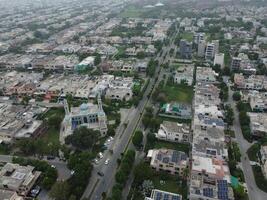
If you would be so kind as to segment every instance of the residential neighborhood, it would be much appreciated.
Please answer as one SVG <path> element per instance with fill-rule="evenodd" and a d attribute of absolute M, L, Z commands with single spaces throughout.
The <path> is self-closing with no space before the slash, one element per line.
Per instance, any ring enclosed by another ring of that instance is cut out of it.
<path fill-rule="evenodd" d="M 267 0 L 244 1 L 216 0 L 144 0 L 41 0 L 0 0 L 0 186 L 0 199 L 7 200 L 174 200 L 267 200 Z"/>

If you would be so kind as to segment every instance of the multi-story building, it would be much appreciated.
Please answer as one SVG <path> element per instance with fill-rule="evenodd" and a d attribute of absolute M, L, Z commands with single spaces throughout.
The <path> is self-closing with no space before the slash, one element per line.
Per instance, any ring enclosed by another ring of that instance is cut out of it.
<path fill-rule="evenodd" d="M 260 90 L 267 89 L 267 77 L 263 75 L 251 75 L 247 77 L 242 74 L 235 74 L 234 77 L 234 83 L 236 87 L 240 89 L 253 90 Z"/>
<path fill-rule="evenodd" d="M 154 150 L 149 150 L 147 157 L 151 159 L 150 164 L 150 166 L 154 169 L 158 171 L 165 171 L 171 174 L 176 174 L 180 176 L 182 176 L 184 172 L 184 170 L 189 167 L 188 166 L 189 160 L 187 155 L 183 152 L 169 149 L 152 149 Z"/>
<path fill-rule="evenodd" d="M 197 55 L 202 58 L 205 57 L 205 53 L 206 43 L 205 41 L 199 41 L 198 46 L 198 50 Z"/>
<path fill-rule="evenodd" d="M 194 42 L 195 44 L 199 44 L 200 41 L 204 41 L 205 39 L 205 33 L 195 33 L 194 36 Z"/>
<path fill-rule="evenodd" d="M 181 40 L 180 43 L 180 54 L 183 59 L 191 59 L 192 55 L 192 43 L 185 40 Z"/>
<path fill-rule="evenodd" d="M 249 112 L 247 113 L 250 118 L 250 126 L 251 134 L 254 136 L 258 137 L 262 137 L 266 135 L 267 133 L 267 113 L 255 113 Z"/>
<path fill-rule="evenodd" d="M 217 75 L 213 69 L 208 67 L 197 67 L 196 74 L 196 81 L 197 83 L 201 82 L 210 83 L 216 83 L 216 79 Z"/>
<path fill-rule="evenodd" d="M 242 59 L 238 57 L 233 57 L 231 63 L 231 70 L 236 71 L 240 70 L 241 63 Z"/>
<path fill-rule="evenodd" d="M 217 64 L 221 66 L 221 68 L 224 68 L 224 53 L 218 53 L 220 54 L 215 54 L 214 63 L 212 64 L 216 65 Z"/>
<path fill-rule="evenodd" d="M 250 106 L 253 111 L 259 111 L 263 112 L 267 111 L 267 93 L 265 92 L 259 93 L 261 92 L 255 91 L 251 91 L 248 95 L 248 99 Z"/>
<path fill-rule="evenodd" d="M 41 172 L 37 171 L 34 170 L 34 167 L 30 166 L 21 166 L 17 164 L 8 163 L 1 169 L 0 174 L 0 189 L 3 189 L 17 192 L 18 194 L 25 197 L 34 185 L 41 174 Z"/>
<path fill-rule="evenodd" d="M 215 53 L 215 44 L 213 43 L 208 43 L 206 47 L 205 55 L 205 59 L 209 61 L 212 61 L 214 57 Z"/>
<path fill-rule="evenodd" d="M 161 124 L 159 129 L 157 133 L 156 132 L 156 137 L 161 140 L 164 140 L 174 142 L 189 142 L 190 140 L 190 127 L 186 124 L 182 124 L 174 122 L 167 121 L 163 121 L 163 123 Z"/>

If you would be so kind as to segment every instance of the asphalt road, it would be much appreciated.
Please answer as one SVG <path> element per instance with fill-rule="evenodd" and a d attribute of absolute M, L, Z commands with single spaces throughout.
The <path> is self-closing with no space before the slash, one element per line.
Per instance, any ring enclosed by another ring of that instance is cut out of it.
<path fill-rule="evenodd" d="M 241 162 L 244 175 L 247 186 L 249 198 L 251 200 L 267 200 L 267 193 L 264 192 L 257 187 L 251 165 L 250 166 L 250 161 L 246 153 L 248 149 L 251 145 L 246 139 L 244 139 L 241 129 L 239 121 L 238 111 L 236 108 L 236 103 L 232 98 L 233 92 L 230 88 L 228 83 L 229 91 L 229 97 L 228 102 L 232 107 L 234 111 L 234 116 L 235 118 L 233 123 L 233 127 L 235 132 L 236 140 L 238 142 L 241 154 Z"/>

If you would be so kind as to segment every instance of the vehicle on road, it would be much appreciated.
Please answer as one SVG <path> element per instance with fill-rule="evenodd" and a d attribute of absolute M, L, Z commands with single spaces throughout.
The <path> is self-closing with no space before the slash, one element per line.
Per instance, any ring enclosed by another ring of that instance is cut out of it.
<path fill-rule="evenodd" d="M 49 155 L 48 157 L 47 155 L 47 160 L 54 160 L 55 158 L 55 156 Z"/>
<path fill-rule="evenodd" d="M 55 165 L 51 165 L 51 167 L 55 169 L 57 167 Z"/>
<path fill-rule="evenodd" d="M 110 160 L 111 159 L 107 159 L 105 162 L 105 165 L 108 165 Z"/>
<path fill-rule="evenodd" d="M 71 175 L 72 175 L 76 172 L 74 170 L 71 170 Z"/>
<path fill-rule="evenodd" d="M 99 172 L 96 173 L 100 176 L 104 176 L 104 173 L 99 171 Z"/>

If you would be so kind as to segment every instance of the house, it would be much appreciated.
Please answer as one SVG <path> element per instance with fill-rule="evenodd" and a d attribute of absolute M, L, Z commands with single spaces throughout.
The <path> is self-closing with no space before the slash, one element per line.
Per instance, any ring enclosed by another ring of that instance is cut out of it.
<path fill-rule="evenodd" d="M 182 104 L 174 102 L 175 103 L 170 103 L 164 104 L 160 110 L 160 111 L 159 115 L 161 116 L 173 118 L 188 119 L 190 119 L 192 117 L 192 113 L 191 106 L 186 104 Z"/>
<path fill-rule="evenodd" d="M 250 127 L 252 136 L 261 137 L 265 136 L 267 132 L 267 113 L 255 113 L 249 112 L 247 113 L 250 119 Z"/>
<path fill-rule="evenodd" d="M 267 111 L 267 93 L 265 92 L 251 91 L 250 93 L 249 91 L 248 97 L 248 101 L 252 110 L 254 111 L 258 111 L 263 112 Z"/>
<path fill-rule="evenodd" d="M 10 163 L 6 163 L 8 164 L 4 165 L 0 172 L 0 189 L 3 189 L 13 191 L 18 193 L 18 195 L 25 196 L 27 195 L 34 185 L 42 173 L 34 170 L 34 167 L 27 165 L 29 166 L 21 166 L 17 164 Z"/>
<path fill-rule="evenodd" d="M 174 82 L 179 84 L 184 83 L 186 83 L 188 85 L 192 85 L 193 83 L 194 66 L 192 65 L 186 65 L 182 67 L 179 67 L 175 72 L 174 78 Z"/>
<path fill-rule="evenodd" d="M 172 193 L 156 189 L 153 189 L 151 192 L 151 196 L 149 197 L 145 197 L 145 200 L 182 200 L 182 196 L 180 194 Z"/>
<path fill-rule="evenodd" d="M 179 151 L 168 149 L 152 149 L 154 150 L 149 150 L 147 157 L 151 159 L 150 164 L 151 167 L 157 171 L 165 171 L 169 173 L 174 175 L 176 174 L 180 176 L 182 176 L 184 172 L 184 170 L 188 168 L 189 159 L 186 153 Z"/>
<path fill-rule="evenodd" d="M 235 74 L 234 77 L 234 83 L 236 87 L 240 89 L 255 90 L 260 90 L 267 89 L 267 77 L 263 75 L 255 75 L 245 76 L 242 74 Z"/>
<path fill-rule="evenodd" d="M 75 66 L 75 70 L 83 70 L 87 68 L 93 67 L 94 65 L 95 58 L 94 56 L 90 56 L 82 60 L 82 62 L 81 62 L 77 65 Z"/>
<path fill-rule="evenodd" d="M 0 189 L 0 199 L 3 200 L 24 200 L 24 198 L 20 196 L 19 197 L 16 191 L 12 191 L 4 189 Z"/>
<path fill-rule="evenodd" d="M 189 142 L 190 140 L 190 127 L 186 124 L 182 124 L 174 122 L 167 121 L 163 121 L 163 123 L 161 124 L 159 129 L 157 133 L 156 132 L 156 137 L 161 140 L 164 140 L 174 142 Z"/>
<path fill-rule="evenodd" d="M 209 67 L 197 67 L 196 74 L 196 80 L 197 84 L 199 82 L 211 83 L 215 83 L 217 82 L 216 79 L 217 75 L 213 69 Z"/>
<path fill-rule="evenodd" d="M 110 80 L 108 87 L 106 91 L 105 97 L 109 99 L 118 100 L 125 100 L 127 101 L 131 99 L 133 94 L 132 91 L 133 84 L 133 80 L 131 77 L 125 78 L 121 77 L 117 77 L 112 80 Z"/>

